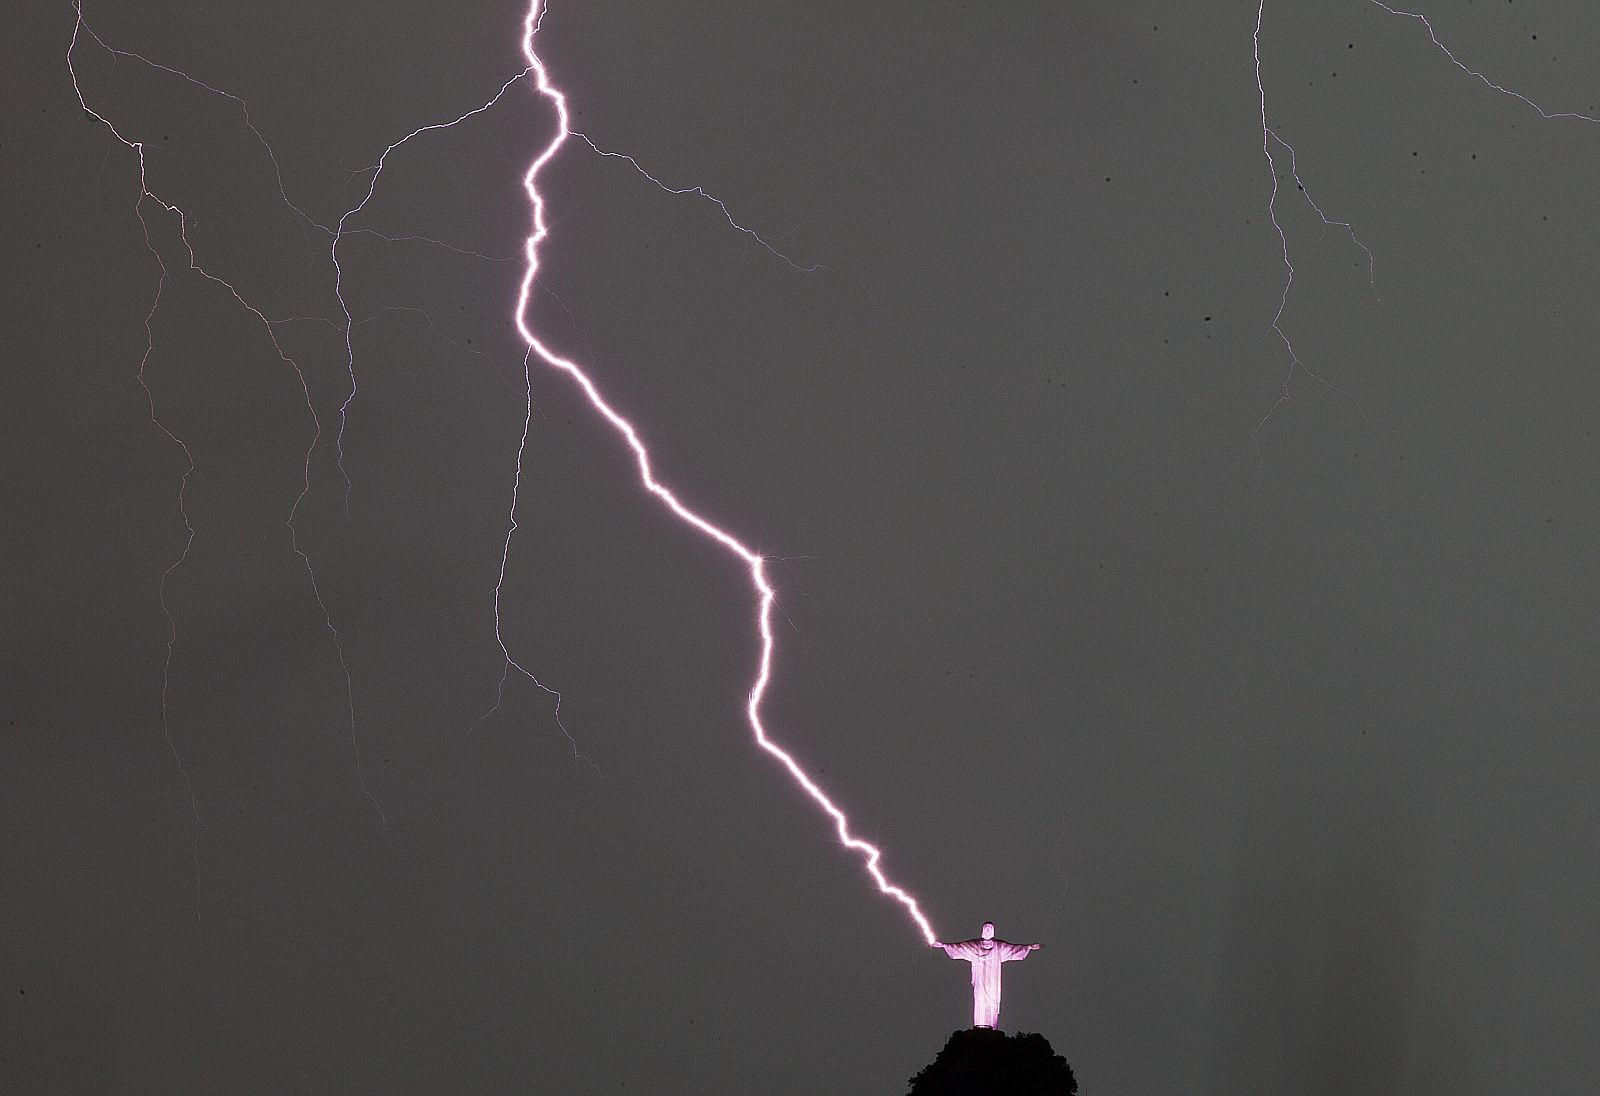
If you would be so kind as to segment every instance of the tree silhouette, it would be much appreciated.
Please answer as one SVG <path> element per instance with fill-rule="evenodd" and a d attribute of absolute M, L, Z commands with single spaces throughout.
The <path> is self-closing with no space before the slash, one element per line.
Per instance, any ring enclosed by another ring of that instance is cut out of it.
<path fill-rule="evenodd" d="M 1075 1096 L 1079 1088 L 1069 1065 L 1041 1034 L 1020 1033 L 1010 1036 L 995 1030 L 976 1028 L 954 1032 L 933 1062 L 911 1079 L 908 1096 Z"/>

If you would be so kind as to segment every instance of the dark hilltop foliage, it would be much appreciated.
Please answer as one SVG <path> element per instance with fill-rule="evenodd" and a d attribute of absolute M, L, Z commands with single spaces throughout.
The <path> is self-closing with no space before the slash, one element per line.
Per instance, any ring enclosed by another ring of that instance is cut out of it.
<path fill-rule="evenodd" d="M 1020 1033 L 1008 1036 L 1004 1032 L 977 1028 L 954 1032 L 933 1062 L 911 1079 L 908 1096 L 1075 1096 L 1079 1088 L 1069 1065 L 1041 1034 Z"/>

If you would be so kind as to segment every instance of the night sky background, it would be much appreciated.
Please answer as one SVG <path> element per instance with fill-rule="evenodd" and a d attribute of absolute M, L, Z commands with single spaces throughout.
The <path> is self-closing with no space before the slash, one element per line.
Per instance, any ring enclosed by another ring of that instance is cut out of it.
<path fill-rule="evenodd" d="M 581 129 L 677 186 L 704 185 L 813 274 L 776 261 L 701 198 L 671 196 L 573 141 L 545 174 L 552 231 L 533 319 L 640 424 L 669 482 L 770 555 L 783 609 L 769 725 L 841 801 L 950 940 L 993 918 L 1004 938 L 1048 946 L 1007 972 L 1003 1027 L 1046 1033 L 1091 1093 L 1587 1093 L 1600 1069 L 1600 906 L 1595 573 L 1599 124 L 1548 120 L 1454 68 L 1418 24 L 1362 0 L 1268 0 L 1260 47 L 1269 114 L 1327 216 L 1351 222 L 1377 262 L 1315 216 L 1280 163 L 1280 214 L 1299 273 L 1282 322 L 1306 365 L 1360 404 L 1298 372 L 1269 328 L 1283 285 L 1252 56 L 1252 3 L 660 4 L 557 4 L 539 46 Z M 72 7 L 40 1 L 12 14 L 4 125 L 8 536 L 0 780 L 0 1090 L 22 1093 L 895 1093 L 971 1015 L 965 968 L 931 952 L 742 724 L 754 661 L 753 602 L 741 566 L 640 493 L 628 454 L 564 378 L 540 371 L 503 604 L 507 645 L 564 698 L 565 739 L 547 695 L 513 675 L 500 708 L 492 603 L 524 410 L 512 301 L 528 217 L 519 177 L 554 118 L 524 87 L 469 124 L 407 143 L 350 229 L 433 237 L 486 258 L 358 233 L 341 245 L 359 377 L 345 436 L 349 520 L 330 438 L 348 388 L 327 237 L 290 212 L 237 104 L 86 43 L 75 56 L 90 102 L 150 148 L 151 187 L 188 210 L 199 261 L 276 320 L 324 428 L 296 524 L 350 667 L 360 777 L 337 654 L 285 525 L 314 428 L 302 391 L 254 318 L 184 266 L 172 218 L 146 203 L 154 244 L 170 265 L 146 374 L 160 420 L 190 447 L 192 548 L 165 587 L 175 626 L 164 736 L 162 574 L 183 551 L 182 451 L 152 423 L 137 377 L 158 272 L 135 217 L 136 158 L 79 109 L 65 61 Z M 87 11 L 101 37 L 247 99 L 294 202 L 324 224 L 354 206 L 384 145 L 481 103 L 521 67 L 519 4 L 103 2 Z M 1600 113 L 1600 16 L 1578 4 L 1434 2 L 1425 9 L 1458 57 L 1552 109 Z"/>

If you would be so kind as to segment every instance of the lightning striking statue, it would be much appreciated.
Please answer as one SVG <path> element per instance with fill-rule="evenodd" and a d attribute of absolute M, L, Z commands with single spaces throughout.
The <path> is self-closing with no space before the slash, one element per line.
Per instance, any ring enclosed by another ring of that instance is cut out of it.
<path fill-rule="evenodd" d="M 1024 959 L 1033 951 L 1043 947 L 1039 942 L 1021 946 L 995 938 L 993 922 L 984 922 L 980 938 L 953 943 L 934 941 L 930 946 L 943 949 L 950 958 L 966 960 L 970 965 L 974 1002 L 974 1028 L 997 1028 L 1001 1000 L 1001 967 L 1004 962 Z"/>

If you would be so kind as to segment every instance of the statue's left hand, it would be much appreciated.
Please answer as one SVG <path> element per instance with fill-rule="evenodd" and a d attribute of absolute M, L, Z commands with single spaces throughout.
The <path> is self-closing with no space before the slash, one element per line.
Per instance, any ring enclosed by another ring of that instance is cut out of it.
<path fill-rule="evenodd" d="M 1030 951 L 1034 950 L 1038 950 L 1044 946 L 1040 943 L 1034 943 L 1029 946 Z"/>

